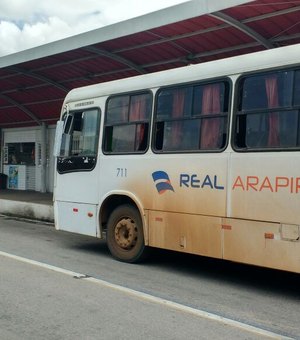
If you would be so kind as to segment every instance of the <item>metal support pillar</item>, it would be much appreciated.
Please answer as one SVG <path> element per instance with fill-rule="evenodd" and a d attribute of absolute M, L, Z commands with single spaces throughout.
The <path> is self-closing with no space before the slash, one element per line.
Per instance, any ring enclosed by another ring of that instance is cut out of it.
<path fill-rule="evenodd" d="M 43 193 L 47 192 L 46 191 L 47 171 L 47 157 L 46 153 L 47 145 L 47 128 L 45 123 L 43 122 L 41 125 L 41 186 L 40 191 Z"/>

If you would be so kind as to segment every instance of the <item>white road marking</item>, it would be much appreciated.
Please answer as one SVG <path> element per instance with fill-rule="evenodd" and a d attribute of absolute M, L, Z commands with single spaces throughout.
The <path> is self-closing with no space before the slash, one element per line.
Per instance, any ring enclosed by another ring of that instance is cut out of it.
<path fill-rule="evenodd" d="M 149 294 L 138 291 L 115 284 L 99 279 L 94 278 L 89 276 L 44 263 L 29 259 L 19 256 L 0 251 L 0 255 L 12 259 L 29 264 L 53 271 L 79 279 L 103 286 L 112 289 L 119 291 L 150 302 L 162 305 L 166 307 L 197 316 L 222 323 L 226 325 L 241 329 L 248 332 L 254 333 L 258 335 L 268 337 L 273 339 L 288 340 L 286 339 L 293 340 L 293 338 L 283 336 L 279 334 L 272 332 L 266 330 L 224 317 L 198 309 L 194 308 L 161 298 L 153 296 Z"/>

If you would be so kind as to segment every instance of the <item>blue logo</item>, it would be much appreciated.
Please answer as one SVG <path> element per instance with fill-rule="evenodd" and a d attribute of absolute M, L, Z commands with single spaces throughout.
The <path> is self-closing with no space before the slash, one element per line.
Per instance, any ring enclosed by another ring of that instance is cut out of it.
<path fill-rule="evenodd" d="M 156 171 L 152 173 L 152 177 L 156 186 L 158 193 L 161 194 L 165 193 L 168 189 L 169 190 L 174 192 L 174 189 L 172 185 L 169 177 L 167 173 L 163 171 Z"/>

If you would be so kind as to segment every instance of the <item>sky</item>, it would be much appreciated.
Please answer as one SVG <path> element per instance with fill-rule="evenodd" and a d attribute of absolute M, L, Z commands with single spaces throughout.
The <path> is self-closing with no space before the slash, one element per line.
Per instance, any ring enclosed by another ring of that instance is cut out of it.
<path fill-rule="evenodd" d="M 0 56 L 6 55 L 64 38 L 88 31 L 138 16 L 187 1 L 188 0 L 152 0 L 148 1 L 142 0 L 0 0 Z"/>

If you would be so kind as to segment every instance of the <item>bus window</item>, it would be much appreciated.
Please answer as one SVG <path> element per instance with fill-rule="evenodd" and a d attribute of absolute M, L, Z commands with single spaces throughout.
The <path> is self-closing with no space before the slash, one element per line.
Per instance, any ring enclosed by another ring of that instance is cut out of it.
<path fill-rule="evenodd" d="M 300 106 L 300 71 L 296 71 L 295 74 L 295 78 L 294 95 L 294 103 L 292 103 L 296 106 Z"/>
<path fill-rule="evenodd" d="M 97 155 L 99 134 L 99 121 L 100 113 L 97 109 L 85 110 L 87 111 L 73 112 L 66 116 L 67 121 L 65 123 L 64 132 L 62 136 L 62 140 L 60 152 L 60 156 L 58 157 L 57 168 L 58 172 L 61 173 L 82 170 L 91 170 L 95 167 Z"/>
<path fill-rule="evenodd" d="M 227 120 L 229 97 L 229 84 L 224 82 L 217 83 L 201 84 L 162 89 L 158 93 L 156 106 L 155 125 L 154 148 L 157 152 L 191 151 L 208 150 L 218 150 L 223 149 L 226 143 L 227 127 Z"/>
<path fill-rule="evenodd" d="M 293 71 L 282 71 L 280 72 L 251 76 L 244 79 L 242 87 L 242 96 L 239 109 L 243 111 L 252 111 L 261 109 L 278 108 L 290 107 L 291 103 L 292 95 L 293 75 Z"/>
<path fill-rule="evenodd" d="M 298 71 L 284 70 L 270 73 L 252 75 L 241 79 L 238 85 L 238 91 L 239 95 L 238 102 L 238 110 L 236 114 L 234 141 L 235 147 L 241 150 L 266 149 L 294 148 L 299 146 L 298 136 L 299 112 L 296 108 L 297 102 L 297 91 L 300 91 L 299 78 Z"/>
<path fill-rule="evenodd" d="M 149 128 L 152 106 L 152 95 L 149 93 L 137 93 L 139 94 L 134 94 L 119 96 L 115 96 L 108 99 L 104 131 L 103 152 L 111 154 L 130 153 L 134 153 L 145 152 L 148 146 Z"/>

